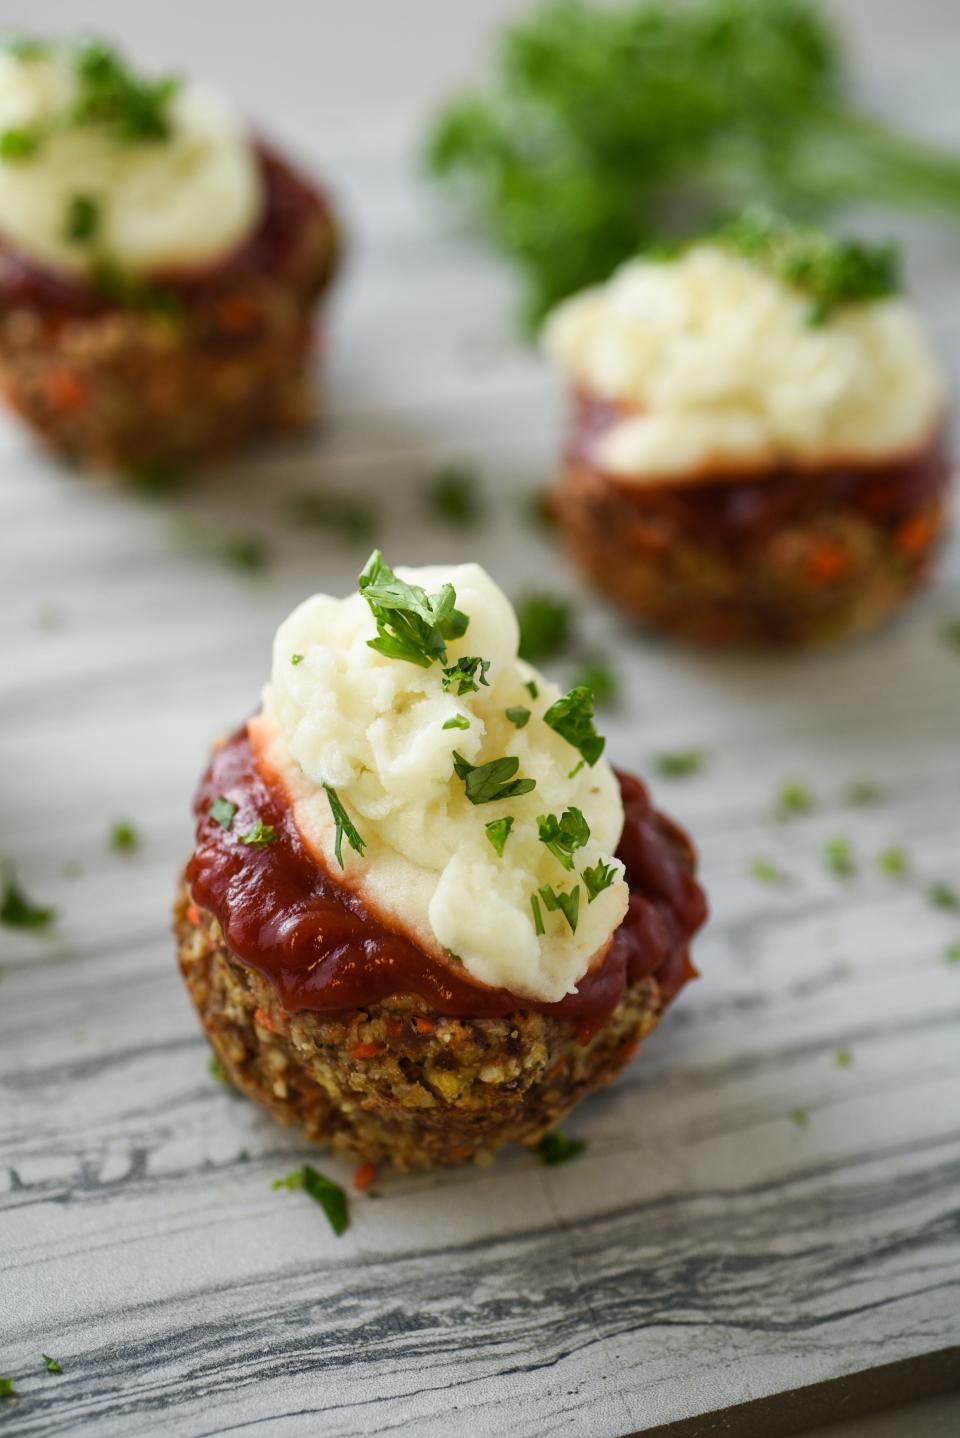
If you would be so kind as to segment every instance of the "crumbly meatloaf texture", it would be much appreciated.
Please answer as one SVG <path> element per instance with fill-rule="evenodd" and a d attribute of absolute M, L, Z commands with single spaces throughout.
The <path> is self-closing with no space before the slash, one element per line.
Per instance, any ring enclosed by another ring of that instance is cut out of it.
<path fill-rule="evenodd" d="M 645 626 L 705 646 L 817 646 L 863 633 L 883 623 L 925 581 L 947 525 L 946 499 L 933 499 L 898 528 L 878 522 L 854 506 L 827 504 L 733 545 L 680 524 L 654 491 L 639 489 L 633 493 L 580 459 L 567 463 L 552 502 L 573 557 L 593 583 Z"/>
<path fill-rule="evenodd" d="M 87 313 L 59 313 L 21 302 L 0 311 L 0 389 L 9 404 L 49 446 L 73 463 L 126 472 L 195 465 L 221 459 L 261 437 L 303 427 L 314 415 L 310 369 L 314 342 L 313 306 L 331 270 L 336 238 L 327 215 L 312 215 L 300 237 L 296 268 L 274 275 L 250 270 L 181 306 L 152 303 L 151 298 Z"/>
<path fill-rule="evenodd" d="M 389 1161 L 402 1170 L 489 1161 L 497 1150 L 512 1142 L 534 1145 L 585 1095 L 611 1081 L 631 1058 L 640 1040 L 656 1026 L 664 1005 L 656 980 L 649 977 L 630 987 L 609 1020 L 585 1046 L 578 1043 L 574 1023 L 525 1009 L 505 1018 L 459 1019 L 440 1016 L 415 996 L 398 996 L 363 1008 L 333 1013 L 284 1011 L 273 985 L 230 953 L 215 917 L 191 904 L 186 886 L 175 904 L 174 924 L 181 971 L 208 1038 L 233 1086 L 271 1111 L 282 1123 L 301 1126 L 307 1138 L 365 1162 Z"/>

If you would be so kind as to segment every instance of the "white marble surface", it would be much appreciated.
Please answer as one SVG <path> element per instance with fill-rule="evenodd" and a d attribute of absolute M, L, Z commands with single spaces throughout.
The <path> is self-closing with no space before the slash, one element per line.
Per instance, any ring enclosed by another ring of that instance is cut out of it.
<path fill-rule="evenodd" d="M 417 112 L 474 62 L 473 37 L 502 6 L 482 5 L 457 19 L 438 5 L 273 6 L 44 4 L 29 7 L 32 28 L 88 22 L 220 75 L 332 178 L 351 231 L 351 256 L 334 312 L 326 433 L 232 469 L 171 504 L 146 503 L 63 472 L 10 425 L 0 429 L 0 580 L 5 588 L 0 700 L 1 842 L 31 893 L 62 913 L 47 935 L 0 933 L 0 1372 L 15 1376 L 21 1400 L 0 1410 L 9 1432 L 114 1435 L 227 1433 L 617 1435 L 960 1342 L 960 1243 L 955 1214 L 960 1161 L 960 969 L 944 961 L 960 919 L 925 902 L 929 881 L 960 883 L 960 659 L 938 637 L 944 618 L 960 614 L 960 564 L 956 550 L 938 587 L 889 632 L 840 654 L 779 661 L 695 658 L 642 639 L 584 594 L 544 539 L 518 522 L 518 500 L 549 474 L 562 406 L 552 378 L 509 338 L 509 285 L 497 266 L 446 226 L 412 181 L 409 142 Z M 294 1139 L 208 1079 L 204 1047 L 175 972 L 166 916 L 177 868 L 189 848 L 188 798 L 209 740 L 255 704 L 275 624 L 305 592 L 349 587 L 364 556 L 286 522 L 284 496 L 313 481 L 371 497 L 391 560 L 481 557 L 512 592 L 539 583 L 576 597 L 584 641 L 617 656 L 625 699 L 606 724 L 612 757 L 641 771 L 662 750 L 703 744 L 710 756 L 703 776 L 655 789 L 698 838 L 715 917 L 696 949 L 702 973 L 618 1085 L 583 1108 L 568 1127 L 591 1142 L 589 1159 L 555 1171 L 513 1154 L 492 1170 L 389 1180 L 380 1202 L 356 1201 L 351 1231 L 337 1242 L 310 1203 L 269 1186 L 303 1156 Z M 864 85 L 930 133 L 960 132 L 945 56 L 960 37 L 960 14 L 931 0 L 905 7 L 844 5 L 864 37 Z M 918 292 L 955 379 L 960 373 L 955 234 L 911 222 Z M 417 496 L 423 478 L 448 457 L 478 464 L 490 501 L 490 521 L 468 537 L 426 523 Z M 182 522 L 267 534 L 275 561 L 263 577 L 243 578 L 182 545 Z M 769 814 L 780 781 L 804 777 L 818 796 L 815 812 L 784 826 Z M 861 873 L 843 884 L 823 869 L 821 843 L 837 833 L 853 841 Z M 109 852 L 106 831 L 117 816 L 134 817 L 145 838 L 138 855 Z M 842 802 L 845 783 L 862 774 L 883 784 L 883 802 L 858 810 Z M 777 859 L 795 882 L 767 889 L 745 873 L 757 853 Z M 910 853 L 910 878 L 884 879 L 873 856 L 895 842 Z M 230 14 L 240 39 L 226 52 L 217 23 Z M 40 1371 L 41 1351 L 61 1358 L 62 1379 Z M 53 604 L 63 624 L 38 628 L 38 610 Z"/>

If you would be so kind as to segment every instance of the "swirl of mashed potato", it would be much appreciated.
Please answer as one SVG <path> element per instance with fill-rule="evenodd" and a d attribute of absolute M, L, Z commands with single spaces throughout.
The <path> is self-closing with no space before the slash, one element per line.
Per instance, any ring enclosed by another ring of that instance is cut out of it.
<path fill-rule="evenodd" d="M 628 413 L 598 436 L 589 458 L 601 469 L 640 482 L 678 476 L 694 478 L 723 470 L 773 471 L 780 464 L 811 465 L 897 456 L 928 441 L 945 408 L 944 382 L 938 363 L 910 306 L 895 297 L 843 304 L 823 324 L 811 324 L 809 298 L 755 264 L 717 244 L 703 243 L 670 260 L 635 260 L 623 266 L 610 281 L 566 300 L 551 314 L 544 331 L 544 348 L 578 388 L 593 397 L 622 403 Z"/>
<path fill-rule="evenodd" d="M 50 270 L 81 274 L 106 263 L 134 276 L 190 268 L 222 258 L 249 236 L 262 214 L 264 198 L 259 166 L 243 124 L 218 94 L 194 85 L 177 86 L 168 103 L 169 134 L 132 140 L 101 119 L 76 119 L 73 108 L 80 92 L 77 51 L 67 46 L 41 47 L 37 53 L 0 50 L 0 135 L 27 138 L 27 145 L 0 147 L 0 235 L 28 259 Z M 94 234 L 71 234 L 70 213 L 78 199 L 97 213 Z"/>
<path fill-rule="evenodd" d="M 250 724 L 258 762 L 280 779 L 289 796 L 296 824 L 307 845 L 333 876 L 359 893 L 372 909 L 434 956 L 455 956 L 479 982 L 553 1003 L 564 997 L 604 954 L 627 909 L 628 891 L 620 862 L 613 857 L 624 823 L 618 780 L 605 760 L 581 765 L 579 751 L 542 719 L 561 691 L 518 657 L 518 625 L 510 602 L 481 567 L 469 564 L 448 568 L 398 569 L 397 576 L 432 593 L 448 582 L 469 622 L 465 635 L 448 643 L 447 666 L 468 655 L 488 659 L 487 683 L 466 694 L 445 686 L 441 663 L 425 668 L 369 648 L 377 626 L 361 593 L 342 600 L 319 594 L 302 603 L 279 628 L 274 643 L 272 680 L 264 689 L 262 714 Z M 518 759 L 517 778 L 535 779 L 535 789 L 509 798 L 474 804 L 454 769 L 454 751 L 475 766 L 506 756 Z M 540 837 L 537 819 L 572 809 L 580 810 L 591 832 L 568 869 Z M 575 931 L 561 912 L 541 906 L 543 934 L 538 933 L 530 898 L 544 885 L 568 894 L 576 884 L 580 892 Z M 362 856 L 344 842 L 342 871 L 335 856 L 335 822 L 325 785 L 333 789 L 365 843 Z M 603 861 L 611 866 L 610 884 L 590 900 L 582 871 Z M 486 826 L 509 816 L 514 821 L 499 855 Z"/>

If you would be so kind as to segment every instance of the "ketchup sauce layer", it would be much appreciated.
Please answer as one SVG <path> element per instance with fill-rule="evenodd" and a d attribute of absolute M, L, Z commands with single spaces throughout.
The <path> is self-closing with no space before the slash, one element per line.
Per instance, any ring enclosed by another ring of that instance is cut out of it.
<path fill-rule="evenodd" d="M 534 1010 L 576 1023 L 582 1043 L 595 1033 L 615 1009 L 628 985 L 653 975 L 667 1001 L 696 973 L 688 957 L 689 939 L 706 918 L 706 898 L 693 876 L 695 856 L 686 834 L 652 809 L 644 786 L 630 775 L 618 775 L 625 808 L 625 826 L 618 851 L 631 890 L 629 908 L 602 962 L 581 979 L 576 993 L 547 1004 L 478 983 L 458 963 L 431 956 L 404 935 L 386 927 L 353 891 L 338 883 L 305 848 L 284 790 L 258 771 L 245 728 L 215 752 L 196 794 L 197 841 L 185 874 L 195 902 L 215 915 L 231 953 L 273 982 L 287 1011 L 335 1011 L 367 1006 L 392 995 L 415 994 L 440 1014 L 464 1018 L 498 1017 L 522 1010 Z M 239 837 L 259 820 L 275 829 L 276 840 L 260 849 L 243 844 Z M 210 805 L 221 794 L 238 807 L 228 832 L 209 815 Z"/>

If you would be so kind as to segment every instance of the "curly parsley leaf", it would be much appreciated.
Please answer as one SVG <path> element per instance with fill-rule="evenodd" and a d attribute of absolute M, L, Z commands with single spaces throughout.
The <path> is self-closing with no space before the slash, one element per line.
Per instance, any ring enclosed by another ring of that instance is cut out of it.
<path fill-rule="evenodd" d="M 430 596 L 419 586 L 409 584 L 398 578 L 383 561 L 380 552 L 375 549 L 359 578 L 359 589 L 369 606 L 377 626 L 377 638 L 367 641 L 368 646 L 387 657 L 400 659 L 428 669 L 436 661 L 445 663 L 447 656 L 446 642 L 460 637 L 468 630 L 468 617 L 455 608 L 456 593 L 452 585 L 446 583 L 436 595 Z"/>
<path fill-rule="evenodd" d="M 363 855 L 366 845 L 352 822 L 335 789 L 328 785 L 324 785 L 335 826 L 335 856 L 342 870 L 344 866 L 342 854 L 342 843 L 345 836 L 353 850 L 359 855 Z"/>
<path fill-rule="evenodd" d="M 346 1193 L 342 1187 L 319 1172 L 308 1163 L 272 1183 L 274 1189 L 285 1188 L 292 1191 L 302 1189 L 321 1206 L 335 1235 L 339 1237 L 348 1229 L 350 1223 Z"/>
<path fill-rule="evenodd" d="M 580 753 L 584 762 L 591 767 L 598 761 L 605 747 L 605 739 L 597 734 L 593 721 L 593 696 L 590 690 L 583 686 L 573 688 L 551 705 L 543 715 L 544 722 Z"/>
<path fill-rule="evenodd" d="M 453 767 L 457 777 L 464 781 L 467 798 L 476 805 L 515 797 L 529 792 L 535 788 L 536 781 L 528 778 L 514 778 L 519 768 L 519 760 L 515 757 L 503 757 L 475 767 L 457 751 L 453 751 Z"/>
<path fill-rule="evenodd" d="M 588 896 L 588 903 L 592 903 L 598 895 L 613 884 L 617 877 L 616 869 L 602 860 L 598 860 L 597 865 L 584 867 L 581 874 Z"/>
<path fill-rule="evenodd" d="M 490 667 L 490 661 L 476 656 L 462 656 L 454 665 L 444 668 L 442 686 L 445 691 L 453 691 L 459 697 L 467 693 L 478 691 L 480 686 L 489 687 L 486 676 Z"/>
<path fill-rule="evenodd" d="M 537 818 L 539 838 L 567 871 L 573 870 L 573 854 L 587 843 L 590 837 L 590 828 L 582 812 L 575 806 L 563 811 L 559 819 L 554 815 L 542 815 Z"/>
<path fill-rule="evenodd" d="M 486 836 L 500 858 L 503 856 L 505 845 L 514 824 L 514 816 L 507 816 L 490 822 L 485 825 Z"/>

